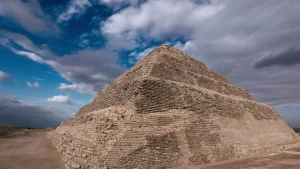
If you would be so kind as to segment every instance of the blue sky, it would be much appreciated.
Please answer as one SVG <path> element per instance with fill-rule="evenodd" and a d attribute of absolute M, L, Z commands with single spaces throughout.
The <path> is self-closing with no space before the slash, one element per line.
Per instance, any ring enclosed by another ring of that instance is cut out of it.
<path fill-rule="evenodd" d="M 164 43 L 182 50 L 194 58 L 205 63 L 212 70 L 227 76 L 234 85 L 245 88 L 250 91 L 257 101 L 268 104 L 278 110 L 291 127 L 300 127 L 300 64 L 300 20 L 299 16 L 300 2 L 291 0 L 284 1 L 280 0 L 238 0 L 188 0 L 184 1 L 178 0 L 67 0 L 2 0 L 0 6 L 0 123 L 7 123 L 15 125 L 39 127 L 56 126 L 63 120 L 73 117 L 79 108 L 88 103 L 102 90 L 156 47 Z"/>

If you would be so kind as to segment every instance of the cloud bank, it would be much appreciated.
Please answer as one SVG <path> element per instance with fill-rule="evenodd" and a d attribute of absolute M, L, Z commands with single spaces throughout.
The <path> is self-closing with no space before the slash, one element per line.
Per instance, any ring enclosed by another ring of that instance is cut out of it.
<path fill-rule="evenodd" d="M 32 83 L 28 81 L 27 83 L 26 83 L 28 87 L 33 88 L 31 87 L 36 88 L 40 87 L 40 86 L 39 82 L 34 82 Z"/>
<path fill-rule="evenodd" d="M 67 96 L 59 95 L 57 96 L 53 96 L 52 98 L 48 98 L 47 101 L 50 102 L 63 103 L 69 105 L 71 105 L 75 103 Z"/>
<path fill-rule="evenodd" d="M 57 20 L 58 23 L 66 22 L 74 17 L 78 16 L 83 15 L 86 10 L 93 5 L 91 3 L 89 0 L 71 0 L 68 5 L 66 10 L 62 13 L 59 16 Z"/>
<path fill-rule="evenodd" d="M 60 32 L 58 28 L 53 22 L 48 19 L 48 16 L 46 16 L 41 8 L 40 4 L 35 0 L 22 1 L 20 0 L 1 0 L 0 11 L 0 16 L 10 19 L 13 21 L 26 29 L 31 32 L 40 33 L 38 34 L 44 33 L 42 34 L 49 33 L 55 33 Z"/>
<path fill-rule="evenodd" d="M 72 54 L 66 55 L 62 57 L 57 56 L 48 49 L 40 46 L 35 45 L 31 40 L 24 36 L 19 34 L 6 32 L 0 32 L 5 37 L 2 40 L 2 44 L 10 49 L 16 54 L 24 56 L 31 60 L 41 64 L 45 64 L 50 66 L 59 73 L 61 77 L 76 84 L 78 93 L 88 93 L 94 95 L 100 91 L 126 70 L 126 68 L 118 64 L 118 54 L 114 51 L 106 49 L 102 49 L 96 50 L 89 49 L 77 51 Z M 6 42 L 11 41 L 17 44 L 21 47 L 25 49 L 26 51 L 16 49 L 14 46 Z"/>
<path fill-rule="evenodd" d="M 69 118 L 70 118 L 66 113 L 60 110 L 58 110 L 54 108 L 49 108 L 38 106 L 26 104 L 14 97 L 8 97 L 0 96 L 0 123 L 3 124 L 8 124 L 20 127 L 57 127 L 63 121 Z"/>

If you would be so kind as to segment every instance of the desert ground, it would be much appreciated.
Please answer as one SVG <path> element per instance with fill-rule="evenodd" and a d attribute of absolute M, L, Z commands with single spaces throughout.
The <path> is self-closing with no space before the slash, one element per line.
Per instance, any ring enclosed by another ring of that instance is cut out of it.
<path fill-rule="evenodd" d="M 20 129 L 18 130 L 13 130 L 13 132 L 0 136 L 0 169 L 64 169 L 64 165 L 61 159 L 60 153 L 56 151 L 55 147 L 52 144 L 50 140 L 45 137 L 46 133 L 50 130 L 44 129 Z"/>
<path fill-rule="evenodd" d="M 4 135 L 0 136 L 0 169 L 63 169 L 64 165 L 61 159 L 61 155 L 55 148 L 50 141 L 45 137 L 47 132 L 51 129 L 18 129 L 20 130 L 15 130 L 7 135 L 3 136 Z M 293 148 L 281 153 L 249 158 L 232 160 L 201 166 L 192 166 L 176 168 L 177 169 L 300 169 L 300 148 Z"/>
<path fill-rule="evenodd" d="M 288 149 L 282 152 L 266 155 L 256 157 L 237 159 L 220 162 L 215 163 L 206 165 L 199 166 L 195 166 L 181 167 L 175 169 L 300 169 L 300 147 L 297 148 L 289 149 Z M 300 137 L 300 133 L 298 133 L 299 135 Z"/>
<path fill-rule="evenodd" d="M 195 166 L 185 167 L 175 168 L 178 169 L 299 169 L 300 167 L 300 149 L 296 150 L 288 150 L 291 152 L 287 152 L 276 154 L 267 155 L 259 157 L 248 158 L 237 160 L 232 160 L 221 162 L 211 164 L 202 166 Z"/>

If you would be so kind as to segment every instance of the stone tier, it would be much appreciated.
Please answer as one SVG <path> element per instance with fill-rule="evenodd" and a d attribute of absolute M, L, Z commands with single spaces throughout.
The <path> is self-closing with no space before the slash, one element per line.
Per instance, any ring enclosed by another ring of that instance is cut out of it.
<path fill-rule="evenodd" d="M 133 104 L 135 96 L 138 94 L 138 89 L 140 85 L 140 81 L 126 81 L 128 82 L 119 84 L 115 83 L 101 91 L 94 99 L 92 102 L 86 105 L 79 109 L 77 116 L 81 116 L 82 115 L 90 112 L 107 108 L 113 106 L 118 106 L 127 105 L 131 103 Z"/>
<path fill-rule="evenodd" d="M 203 88 L 176 82 L 172 81 L 156 79 L 147 79 L 143 80 L 139 89 L 137 99 L 135 102 L 136 111 L 139 113 L 143 113 L 164 112 L 172 109 L 187 110 L 195 112 L 200 114 L 204 116 L 211 114 L 217 114 L 223 116 L 237 118 L 243 117 L 244 113 L 247 112 L 251 113 L 257 119 L 261 119 L 276 120 L 281 119 L 280 115 L 272 108 L 268 106 L 263 104 L 259 104 L 253 101 L 242 99 L 239 97 L 234 97 L 226 95 L 210 90 Z"/>
<path fill-rule="evenodd" d="M 77 115 L 79 116 L 85 113 L 103 109 L 112 106 L 118 106 L 129 105 L 136 108 L 136 111 L 140 113 L 163 112 L 170 109 L 177 109 L 195 111 L 203 114 L 215 113 L 219 113 L 225 116 L 240 117 L 245 113 L 240 110 L 244 108 L 248 111 L 254 114 L 257 119 L 265 119 L 274 118 L 276 119 L 281 118 L 275 110 L 268 106 L 262 104 L 258 104 L 253 101 L 239 97 L 237 97 L 216 92 L 218 88 L 222 87 L 210 85 L 205 88 L 199 86 L 176 82 L 168 80 L 162 80 L 155 78 L 149 78 L 137 81 L 131 81 L 117 85 L 114 84 L 100 92 L 93 101 L 93 102 L 81 108 Z M 229 93 L 223 85 L 222 92 L 225 93 Z M 234 87 L 226 86 L 228 90 L 234 90 Z M 207 89 L 207 88 L 212 88 L 215 87 L 215 91 Z"/>
<path fill-rule="evenodd" d="M 168 65 L 164 63 L 154 62 L 150 64 L 152 65 L 152 67 L 150 72 L 149 73 L 149 77 L 154 77 L 165 80 L 170 80 L 170 81 L 186 83 L 186 84 L 198 86 L 204 88 L 218 92 L 223 94 L 236 96 L 253 101 L 254 100 L 253 98 L 247 90 L 237 87 L 234 86 L 228 83 L 221 82 L 210 77 L 185 70 L 180 69 L 171 65 Z"/>
<path fill-rule="evenodd" d="M 166 46 L 161 46 L 153 51 L 147 56 L 145 57 L 154 57 L 155 62 L 164 63 L 170 65 L 179 69 L 184 70 L 205 76 L 224 83 L 230 83 L 228 79 L 224 76 L 211 71 L 207 68 L 205 64 L 190 57 L 186 54 L 178 49 Z"/>

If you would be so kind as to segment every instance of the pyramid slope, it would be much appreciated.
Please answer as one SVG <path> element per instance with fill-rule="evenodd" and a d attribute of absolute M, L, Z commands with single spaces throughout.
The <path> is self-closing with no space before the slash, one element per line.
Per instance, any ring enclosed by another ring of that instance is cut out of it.
<path fill-rule="evenodd" d="M 209 163 L 244 156 L 269 152 L 281 149 L 283 145 L 295 146 L 299 139 L 295 132 L 287 126 L 279 114 L 273 108 L 256 102 L 247 90 L 232 86 L 225 76 L 210 72 L 204 64 L 189 57 L 179 50 L 163 45 L 152 52 L 131 69 L 115 80 L 113 84 L 100 92 L 91 103 L 81 108 L 75 118 L 64 122 L 56 130 L 47 134 L 54 144 L 63 154 L 68 168 L 100 168 L 105 166 L 122 169 L 143 168 L 156 169 Z"/>

